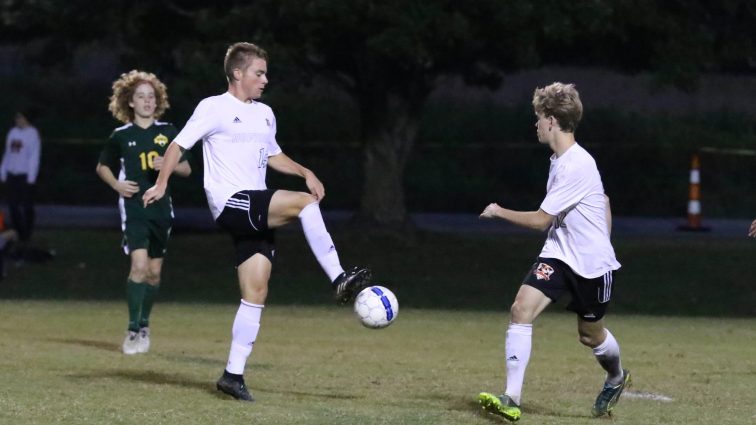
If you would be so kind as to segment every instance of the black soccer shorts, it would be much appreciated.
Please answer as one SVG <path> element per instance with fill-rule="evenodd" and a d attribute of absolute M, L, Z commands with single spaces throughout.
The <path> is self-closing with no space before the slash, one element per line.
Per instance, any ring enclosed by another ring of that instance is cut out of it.
<path fill-rule="evenodd" d="M 275 191 L 270 189 L 264 190 L 247 190 L 238 192 L 231 196 L 215 222 L 233 238 L 235 249 L 237 267 L 257 253 L 262 254 L 272 262 L 275 254 L 275 245 L 274 230 L 268 227 L 268 210 L 273 195 Z"/>
<path fill-rule="evenodd" d="M 568 291 L 572 298 L 566 309 L 577 313 L 584 321 L 595 322 L 603 318 L 611 298 L 614 276 L 614 272 L 610 271 L 600 277 L 589 279 L 576 274 L 568 265 L 557 259 L 539 257 L 526 276 L 522 283 L 533 287 L 541 291 L 555 303 Z"/>

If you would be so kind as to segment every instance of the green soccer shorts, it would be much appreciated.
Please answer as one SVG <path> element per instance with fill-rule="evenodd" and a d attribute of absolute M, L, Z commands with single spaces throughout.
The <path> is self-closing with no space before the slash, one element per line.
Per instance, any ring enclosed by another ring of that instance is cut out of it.
<path fill-rule="evenodd" d="M 172 224 L 171 220 L 127 220 L 125 224 L 123 241 L 122 245 L 124 252 L 128 255 L 135 250 L 140 249 L 147 249 L 149 258 L 163 258 L 167 251 L 167 246 L 170 236 Z"/>

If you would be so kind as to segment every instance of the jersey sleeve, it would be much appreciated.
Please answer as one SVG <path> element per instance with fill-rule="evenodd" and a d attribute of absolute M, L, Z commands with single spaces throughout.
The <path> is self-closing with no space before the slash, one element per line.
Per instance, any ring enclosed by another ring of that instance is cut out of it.
<path fill-rule="evenodd" d="M 101 152 L 98 162 L 110 168 L 114 175 L 118 176 L 117 172 L 120 167 L 120 146 L 115 132 L 111 134 Z"/>
<path fill-rule="evenodd" d="M 587 188 L 583 183 L 584 179 L 579 170 L 573 167 L 561 167 L 556 173 L 552 185 L 547 192 L 546 196 L 540 207 L 543 211 L 551 215 L 556 216 L 572 207 L 578 203 L 588 194 Z"/>
<path fill-rule="evenodd" d="M 269 140 L 268 157 L 277 155 L 283 152 L 278 144 L 276 138 L 277 126 L 275 116 L 271 111 L 271 132 Z"/>
<path fill-rule="evenodd" d="M 210 135 L 216 126 L 216 117 L 213 108 L 209 101 L 206 99 L 199 103 L 194 112 L 183 128 L 178 134 L 174 140 L 178 145 L 187 150 L 192 148 L 198 141 Z"/>
<path fill-rule="evenodd" d="M 165 131 L 167 134 L 168 140 L 172 141 L 176 139 L 177 135 L 179 132 L 173 124 L 167 124 Z M 182 154 L 178 162 L 183 162 L 188 160 L 191 157 L 190 152 L 187 148 Z"/>

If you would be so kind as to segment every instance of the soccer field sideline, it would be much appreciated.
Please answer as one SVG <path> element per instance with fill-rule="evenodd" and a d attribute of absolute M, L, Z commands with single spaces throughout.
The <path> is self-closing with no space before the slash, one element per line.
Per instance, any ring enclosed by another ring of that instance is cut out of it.
<path fill-rule="evenodd" d="M 0 409 L 0 424 L 200 423 L 238 423 L 242 421 L 270 424 L 424 424 L 491 423 L 474 402 L 477 391 L 501 391 L 504 375 L 503 347 L 506 313 L 402 309 L 395 325 L 378 331 L 363 329 L 347 308 L 270 305 L 264 315 L 260 335 L 247 372 L 249 384 L 259 401 L 248 407 L 218 394 L 213 385 L 224 365 L 230 338 L 228 333 L 236 306 L 229 304 L 166 303 L 157 305 L 153 320 L 153 349 L 147 355 L 127 357 L 119 353 L 126 307 L 118 302 L 32 301 L 0 301 Z M 672 318 L 613 314 L 607 323 L 622 345 L 624 366 L 632 371 L 635 385 L 617 407 L 613 424 L 752 424 L 756 403 L 751 396 L 756 374 L 756 319 Z M 533 355 L 525 382 L 523 423 L 572 424 L 590 423 L 590 407 L 603 377 L 590 352 L 576 341 L 574 316 L 563 313 L 546 313 L 535 325 Z M 670 397 L 672 401 L 653 400 L 657 396 Z"/>
<path fill-rule="evenodd" d="M 703 218 L 703 226 L 708 230 L 703 232 L 681 232 L 677 228 L 687 223 L 685 217 L 628 217 L 618 216 L 613 218 L 613 235 L 662 235 L 679 236 L 745 238 L 751 219 Z M 44 204 L 36 206 L 37 222 L 40 227 L 87 227 L 116 229 L 120 227 L 120 220 L 117 205 L 97 206 L 73 206 Z M 464 233 L 535 233 L 531 230 L 524 229 L 502 221 L 480 220 L 476 212 L 469 213 L 411 213 L 410 218 L 419 228 L 427 231 Z M 213 230 L 217 228 L 207 207 L 176 207 L 175 212 L 175 227 L 184 229 Z M 354 212 L 338 210 L 324 210 L 323 215 L 327 223 L 342 223 L 349 220 Z M 6 208 L 0 203 L 0 208 Z"/>

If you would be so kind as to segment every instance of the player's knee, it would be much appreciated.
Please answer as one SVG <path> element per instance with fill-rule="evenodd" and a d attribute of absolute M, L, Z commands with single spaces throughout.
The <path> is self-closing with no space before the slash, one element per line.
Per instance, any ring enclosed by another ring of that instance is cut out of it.
<path fill-rule="evenodd" d="M 589 334 L 584 333 L 580 333 L 578 337 L 579 342 L 584 345 L 591 348 L 598 347 L 596 346 L 600 345 L 601 341 L 598 340 L 597 336 Z"/>
<path fill-rule="evenodd" d="M 149 284 L 154 286 L 159 285 L 161 280 L 160 273 L 161 272 L 150 271 L 147 275 L 145 281 Z"/>
<path fill-rule="evenodd" d="M 267 286 L 254 286 L 245 288 L 242 297 L 245 301 L 255 304 L 265 304 L 267 296 L 268 290 Z"/>
<path fill-rule="evenodd" d="M 298 192 L 297 201 L 297 206 L 300 211 L 309 205 L 317 202 L 317 198 L 311 194 L 303 192 Z"/>
<path fill-rule="evenodd" d="M 510 309 L 511 319 L 512 323 L 522 323 L 520 324 L 530 323 L 532 320 L 530 312 L 528 308 L 522 303 L 517 300 L 515 300 Z"/>
<path fill-rule="evenodd" d="M 132 264 L 129 276 L 130 280 L 137 282 L 145 282 L 149 274 L 149 270 L 147 266 L 138 263 L 136 264 Z"/>
<path fill-rule="evenodd" d="M 311 194 L 304 192 L 294 192 L 291 196 L 287 198 L 285 206 L 279 211 L 288 219 L 293 219 L 298 217 L 299 215 L 307 206 L 317 202 L 317 199 Z"/>

